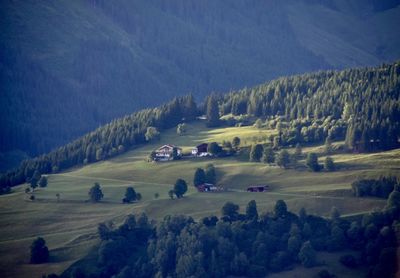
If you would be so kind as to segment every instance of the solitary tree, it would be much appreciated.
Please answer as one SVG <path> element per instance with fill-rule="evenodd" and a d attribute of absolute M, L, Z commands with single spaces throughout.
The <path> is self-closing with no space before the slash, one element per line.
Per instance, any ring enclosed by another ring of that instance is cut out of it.
<path fill-rule="evenodd" d="M 316 172 L 320 170 L 320 166 L 318 162 L 318 157 L 316 153 L 308 153 L 306 163 L 307 167 L 313 171 L 317 171 Z"/>
<path fill-rule="evenodd" d="M 56 193 L 57 202 L 61 201 L 60 200 L 60 195 L 61 197 L 60 193 Z"/>
<path fill-rule="evenodd" d="M 279 152 L 277 157 L 276 160 L 277 165 L 281 167 L 282 168 L 287 168 L 289 166 L 290 160 L 290 156 L 287 150 L 284 149 Z"/>
<path fill-rule="evenodd" d="M 101 200 L 104 196 L 101 189 L 100 184 L 96 182 L 91 188 L 88 194 L 92 202 L 97 202 Z"/>
<path fill-rule="evenodd" d="M 220 124 L 219 113 L 218 103 L 216 97 L 213 95 L 212 95 L 208 98 L 207 103 L 206 112 L 207 122 L 207 126 L 210 127 L 215 127 L 219 125 Z"/>
<path fill-rule="evenodd" d="M 180 135 L 184 135 L 186 133 L 187 129 L 186 124 L 184 123 L 180 124 L 178 124 L 177 129 L 177 134 Z"/>
<path fill-rule="evenodd" d="M 210 163 L 211 164 L 207 164 L 205 168 L 205 182 L 208 183 L 215 184 L 216 182 L 216 171 L 214 165 Z"/>
<path fill-rule="evenodd" d="M 126 188 L 125 196 L 123 200 L 124 203 L 129 203 L 135 201 L 137 198 L 137 194 L 133 187 L 132 188 L 131 186 Z"/>
<path fill-rule="evenodd" d="M 47 187 L 48 183 L 47 177 L 45 176 L 41 176 L 40 180 L 39 181 L 39 186 L 43 188 L 43 187 Z"/>
<path fill-rule="evenodd" d="M 32 176 L 29 181 L 30 185 L 30 186 L 32 189 L 33 192 L 34 190 L 38 185 L 38 183 L 41 177 L 40 173 L 36 170 L 35 170 L 34 174 Z"/>
<path fill-rule="evenodd" d="M 327 156 L 324 161 L 324 168 L 328 171 L 334 171 L 335 169 L 335 165 L 333 159 L 329 156 Z"/>
<path fill-rule="evenodd" d="M 147 132 L 146 130 L 145 137 L 146 141 L 159 140 L 160 138 L 160 132 L 156 129 L 158 128 L 153 127 L 149 126 L 151 127 L 147 127 Z"/>
<path fill-rule="evenodd" d="M 159 193 L 154 193 L 154 199 L 158 199 L 159 197 Z"/>
<path fill-rule="evenodd" d="M 206 179 L 205 171 L 203 169 L 199 168 L 197 168 L 195 172 L 194 177 L 193 183 L 196 188 L 198 186 L 205 183 Z"/>
<path fill-rule="evenodd" d="M 187 182 L 182 179 L 177 179 L 177 180 L 174 186 L 174 192 L 177 197 L 178 198 L 182 198 L 183 196 L 187 191 Z"/>
<path fill-rule="evenodd" d="M 262 120 L 261 119 L 257 119 L 254 124 L 254 125 L 257 129 L 261 129 L 263 124 Z"/>
<path fill-rule="evenodd" d="M 43 263 L 48 261 L 49 256 L 49 252 L 44 239 L 40 237 L 38 237 L 38 238 L 34 240 L 30 247 L 31 253 L 30 262 L 33 264 L 38 264 Z"/>
<path fill-rule="evenodd" d="M 232 141 L 232 145 L 234 149 L 235 147 L 235 150 L 238 150 L 240 145 L 241 140 L 240 139 L 239 137 L 234 137 Z"/>
<path fill-rule="evenodd" d="M 263 146 L 260 144 L 255 144 L 257 145 L 252 145 L 249 156 L 249 160 L 255 162 L 259 162 L 263 154 Z"/>

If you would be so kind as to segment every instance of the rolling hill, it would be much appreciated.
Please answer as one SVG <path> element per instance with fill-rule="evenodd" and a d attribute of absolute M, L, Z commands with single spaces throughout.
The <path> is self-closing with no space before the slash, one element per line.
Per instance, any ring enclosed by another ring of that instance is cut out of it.
<path fill-rule="evenodd" d="M 15 187 L 12 194 L 0 196 L 1 216 L 0 269 L 4 277 L 14 277 L 39 276 L 45 273 L 61 273 L 69 266 L 86 255 L 99 242 L 96 231 L 98 223 L 112 221 L 117 224 L 122 222 L 127 214 L 138 214 L 144 211 L 151 219 L 162 220 L 165 215 L 186 214 L 197 220 L 209 215 L 220 215 L 220 209 L 226 201 L 231 201 L 240 205 L 242 211 L 250 200 L 255 199 L 260 213 L 271 209 L 277 200 L 284 199 L 290 210 L 297 213 L 304 206 L 308 212 L 326 217 L 330 215 L 332 206 L 337 207 L 344 217 L 358 217 L 363 214 L 383 207 L 387 200 L 375 198 L 356 198 L 352 196 L 350 184 L 359 177 L 377 177 L 381 175 L 399 175 L 399 149 L 385 152 L 366 154 L 343 153 L 338 149 L 344 142 L 335 142 L 335 148 L 339 150 L 332 155 L 338 167 L 337 171 L 313 173 L 300 166 L 285 170 L 273 165 L 249 162 L 247 155 L 214 159 L 203 158 L 157 163 L 151 163 L 147 161 L 148 154 L 160 145 L 173 142 L 187 151 L 200 142 L 206 142 L 231 140 L 234 135 L 242 138 L 243 147 L 262 141 L 264 137 L 278 132 L 273 129 L 258 129 L 252 126 L 208 129 L 202 121 L 196 121 L 188 125 L 187 132 L 184 136 L 177 135 L 175 128 L 163 132 L 159 141 L 144 145 L 117 157 L 60 173 L 48 175 L 49 184 L 47 188 L 40 188 L 36 190 L 34 202 L 28 200 L 28 196 L 24 191 L 26 184 Z M 208 163 L 213 163 L 217 169 L 218 184 L 223 185 L 231 191 L 217 193 L 198 193 L 192 185 L 193 174 L 196 168 L 203 167 Z M 38 265 L 28 264 L 29 246 L 36 236 L 44 237 L 50 249 L 51 254 L 50 263 Z M 366 269 L 362 268 L 351 270 L 337 264 L 338 258 L 343 253 L 323 254 L 330 264 L 324 267 L 344 277 L 366 273 Z M 178 177 L 184 178 L 190 185 L 185 198 L 178 200 L 170 200 L 167 194 Z M 87 192 L 94 182 L 100 182 L 105 197 L 99 204 L 87 202 L 88 197 Z M 132 184 L 136 191 L 141 193 L 143 197 L 141 201 L 129 205 L 121 203 L 125 188 Z M 271 191 L 264 193 L 245 193 L 247 186 L 255 183 L 265 183 L 270 185 Z M 317 152 L 321 160 L 325 157 L 323 146 L 315 145 L 303 148 L 304 157 L 308 152 Z M 316 274 L 323 266 L 307 270 L 297 268 L 293 271 Z M 62 194 L 59 202 L 56 197 L 57 193 Z M 155 198 L 154 193 L 159 193 L 159 198 Z M 299 163 L 304 164 L 304 158 Z"/>
<path fill-rule="evenodd" d="M 0 2 L 0 152 L 21 150 L 31 155 L 43 153 L 63 144 L 114 118 L 130 113 L 136 109 L 157 105 L 174 96 L 192 92 L 199 100 L 211 91 L 226 91 L 256 84 L 284 75 L 323 69 L 336 69 L 352 66 L 375 65 L 384 61 L 391 61 L 400 57 L 399 0 L 346 1 L 342 0 L 264 1 L 122 1 L 77 0 L 52 2 L 46 1 L 16 1 L 6 0 Z"/>

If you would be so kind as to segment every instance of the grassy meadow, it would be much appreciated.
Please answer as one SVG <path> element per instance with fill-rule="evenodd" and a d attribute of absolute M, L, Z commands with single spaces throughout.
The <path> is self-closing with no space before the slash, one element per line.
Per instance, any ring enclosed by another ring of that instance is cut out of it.
<path fill-rule="evenodd" d="M 178 137 L 174 128 L 162 133 L 160 141 L 138 147 L 112 159 L 88 165 L 65 172 L 48 176 L 48 187 L 36 189 L 36 199 L 33 203 L 24 192 L 27 185 L 15 187 L 12 194 L 0 196 L 0 271 L 2 277 L 40 277 L 45 273 L 60 273 L 71 264 L 87 253 L 98 241 L 96 234 L 97 224 L 106 221 L 121 222 L 127 214 L 146 212 L 151 219 L 161 219 L 168 214 L 187 214 L 197 219 L 211 214 L 218 215 L 221 207 L 227 200 L 239 204 L 242 211 L 250 200 L 255 199 L 260 213 L 272 209 L 277 200 L 284 199 L 290 210 L 297 212 L 301 207 L 305 207 L 307 212 L 328 217 L 332 206 L 336 206 L 343 215 L 354 215 L 381 208 L 385 205 L 385 200 L 374 198 L 355 198 L 351 196 L 350 185 L 357 177 L 378 176 L 382 174 L 399 174 L 400 164 L 400 149 L 385 152 L 368 154 L 348 154 L 340 153 L 331 155 L 339 167 L 336 172 L 312 173 L 304 167 L 297 167 L 286 170 L 260 163 L 247 162 L 243 157 L 183 159 L 179 161 L 167 162 L 146 162 L 150 151 L 161 145 L 169 143 L 182 147 L 185 152 L 189 152 L 192 147 L 203 142 L 230 140 L 235 136 L 240 137 L 244 145 L 250 145 L 255 142 L 261 142 L 276 130 L 259 130 L 253 127 L 236 127 L 213 129 L 207 129 L 201 121 L 188 125 L 187 134 Z M 208 163 L 213 163 L 217 169 L 218 184 L 228 188 L 229 192 L 209 193 L 198 193 L 192 185 L 193 175 L 196 168 L 203 167 Z M 41 265 L 29 265 L 29 245 L 39 235 L 46 240 L 51 256 L 49 263 Z M 182 200 L 170 200 L 167 194 L 177 178 L 183 178 L 188 182 L 189 190 Z M 133 185 L 136 191 L 142 193 L 143 200 L 133 204 L 122 204 L 121 200 L 128 185 Z M 94 182 L 100 182 L 105 198 L 98 204 L 88 202 L 88 191 Z M 270 191 L 263 193 L 249 193 L 244 191 L 251 184 L 269 184 Z M 311 151 L 320 152 L 320 164 L 324 158 L 321 145 L 303 148 L 304 154 Z M 56 197 L 56 193 L 60 193 L 60 201 Z M 159 193 L 159 198 L 155 198 L 154 193 Z"/>

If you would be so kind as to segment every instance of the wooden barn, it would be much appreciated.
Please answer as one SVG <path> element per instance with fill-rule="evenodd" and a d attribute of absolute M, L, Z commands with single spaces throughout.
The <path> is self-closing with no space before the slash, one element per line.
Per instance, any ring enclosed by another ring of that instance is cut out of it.
<path fill-rule="evenodd" d="M 191 152 L 193 156 L 208 156 L 210 155 L 207 150 L 208 148 L 208 143 L 203 143 L 199 145 L 192 149 L 192 152 Z"/>
<path fill-rule="evenodd" d="M 268 190 L 269 188 L 269 186 L 267 185 L 253 185 L 255 186 L 250 186 L 247 188 L 247 192 L 264 192 Z"/>

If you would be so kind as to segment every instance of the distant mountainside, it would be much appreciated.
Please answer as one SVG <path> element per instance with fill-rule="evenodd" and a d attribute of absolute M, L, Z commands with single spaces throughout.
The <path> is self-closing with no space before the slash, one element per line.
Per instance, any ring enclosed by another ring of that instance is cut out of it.
<path fill-rule="evenodd" d="M 261 83 L 279 76 L 323 69 L 336 69 L 353 66 L 375 65 L 384 61 L 391 61 L 400 57 L 400 0 L 352 0 L 252 1 L 242 0 L 238 1 L 150 0 L 146 1 L 106 0 L 15 1 L 5 0 L 0 2 L 0 152 L 20 149 L 34 156 L 61 145 L 110 120 L 144 107 L 155 106 L 174 96 L 191 92 L 200 99 L 211 91 L 227 91 Z"/>

